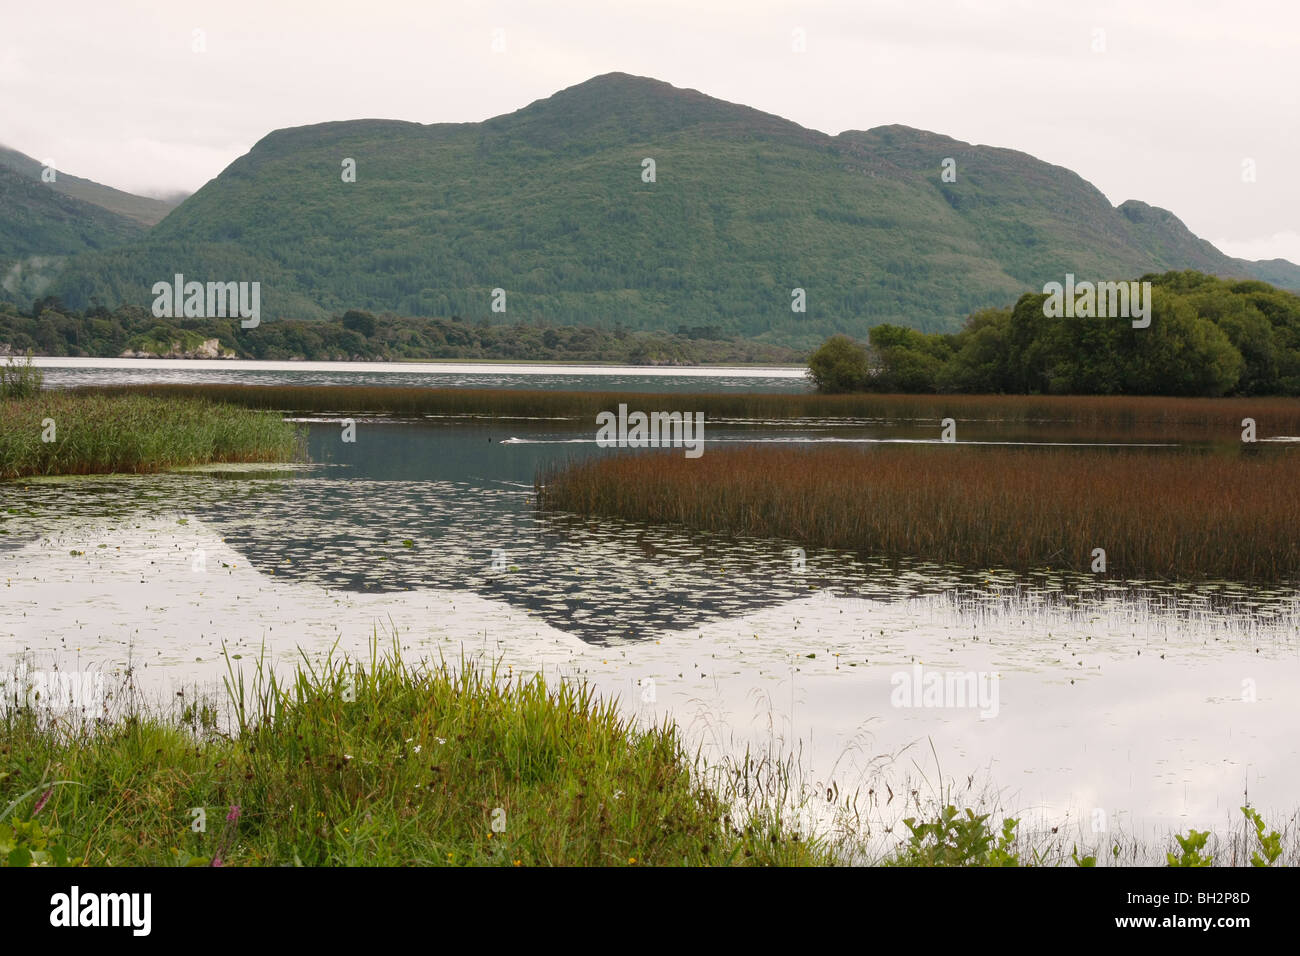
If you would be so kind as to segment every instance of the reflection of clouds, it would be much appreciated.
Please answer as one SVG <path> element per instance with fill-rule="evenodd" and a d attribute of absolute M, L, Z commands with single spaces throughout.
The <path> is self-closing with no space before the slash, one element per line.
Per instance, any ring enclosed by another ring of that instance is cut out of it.
<path fill-rule="evenodd" d="M 0 49 L 0 78 L 12 81 L 23 79 L 29 71 L 21 56 L 20 49 L 14 45 L 7 45 Z"/>

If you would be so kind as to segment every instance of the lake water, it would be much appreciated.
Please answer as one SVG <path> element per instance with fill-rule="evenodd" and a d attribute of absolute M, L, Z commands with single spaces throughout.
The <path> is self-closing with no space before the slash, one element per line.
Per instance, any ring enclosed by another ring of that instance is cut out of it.
<path fill-rule="evenodd" d="M 997 805 L 1081 845 L 1138 839 L 1162 849 L 1167 831 L 1236 826 L 1246 797 L 1278 826 L 1293 814 L 1300 781 L 1300 600 L 1294 588 L 1261 588 L 1221 582 L 1193 586 L 949 567 L 795 548 L 791 542 L 723 537 L 536 512 L 532 479 L 542 465 L 606 453 L 565 421 L 409 422 L 360 418 L 355 443 L 344 443 L 336 420 L 309 423 L 310 465 L 208 469 L 190 473 L 0 484 L 0 648 L 13 666 L 132 673 L 159 701 L 218 684 L 226 669 L 223 644 L 246 665 L 263 650 L 281 667 L 334 648 L 366 658 L 372 636 L 397 637 L 407 658 L 494 658 L 515 672 L 586 678 L 644 722 L 675 717 L 690 741 L 716 760 L 752 749 L 792 757 L 808 794 L 833 793 L 817 820 L 856 790 L 878 839 L 944 788 L 954 800 Z M 710 423 L 708 441 L 908 438 L 915 429 L 859 425 L 839 430 Z M 991 692 L 962 706 L 935 706 L 899 691 L 932 675 L 968 677 Z M 693 375 L 690 391 L 727 386 Z M 555 373 L 512 370 L 531 382 Z"/>
<path fill-rule="evenodd" d="M 34 358 L 34 363 L 45 371 L 46 387 L 70 387 L 82 385 L 152 384 L 347 385 L 407 387 L 524 388 L 648 392 L 795 392 L 812 390 L 803 367 L 674 367 L 475 363 L 302 362 L 289 361 L 50 358 Z"/>

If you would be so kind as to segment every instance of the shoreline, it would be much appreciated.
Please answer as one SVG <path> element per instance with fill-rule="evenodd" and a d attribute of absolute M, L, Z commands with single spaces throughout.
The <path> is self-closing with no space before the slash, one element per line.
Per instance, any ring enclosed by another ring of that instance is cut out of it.
<path fill-rule="evenodd" d="M 40 368 L 85 368 L 122 369 L 153 368 L 161 370 L 194 369 L 217 371 L 321 371 L 387 373 L 406 373 L 417 372 L 431 374 L 471 367 L 479 371 L 506 374 L 518 369 L 544 369 L 554 374 L 583 375 L 636 375 L 702 377 L 743 370 L 753 377 L 786 378 L 803 378 L 806 372 L 806 365 L 727 365 L 632 365 L 610 362 L 592 362 L 510 361 L 481 359 L 438 359 L 394 361 L 350 361 L 223 359 L 107 358 L 84 357 L 33 356 L 33 366 Z"/>

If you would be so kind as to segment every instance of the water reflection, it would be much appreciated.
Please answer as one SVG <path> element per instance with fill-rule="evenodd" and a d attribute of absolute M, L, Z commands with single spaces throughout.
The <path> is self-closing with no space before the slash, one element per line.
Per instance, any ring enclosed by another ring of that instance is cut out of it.
<path fill-rule="evenodd" d="M 590 444 L 569 444 L 565 430 L 535 429 L 524 444 L 503 441 L 520 435 L 519 422 L 485 425 L 362 423 L 355 443 L 343 442 L 338 424 L 316 423 L 309 430 L 310 466 L 290 468 L 257 465 L 170 475 L 103 478 L 0 485 L 0 550 L 9 551 L 73 519 L 122 520 L 136 514 L 190 516 L 207 525 L 260 571 L 337 590 L 373 593 L 426 589 L 467 591 L 520 608 L 588 643 L 610 644 L 644 639 L 781 605 L 794 599 L 833 594 L 841 601 L 902 601 L 928 595 L 943 597 L 942 614 L 964 626 L 995 628 L 998 620 L 1066 615 L 1077 622 L 1104 615 L 1111 629 L 1147 641 L 1163 621 L 1195 622 L 1218 640 L 1285 641 L 1295 636 L 1300 615 L 1294 588 L 1261 589 L 1228 583 L 1190 585 L 1102 580 L 1084 575 L 1045 573 L 1024 575 L 821 551 L 801 555 L 789 544 L 537 512 L 532 503 L 533 477 L 548 462 L 608 452 Z M 752 432 L 719 427 L 710 439 L 741 441 Z"/>

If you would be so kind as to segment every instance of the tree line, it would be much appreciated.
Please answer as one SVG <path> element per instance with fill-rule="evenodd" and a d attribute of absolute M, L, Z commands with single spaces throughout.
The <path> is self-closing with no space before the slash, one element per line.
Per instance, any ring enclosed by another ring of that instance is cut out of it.
<path fill-rule="evenodd" d="M 575 326 L 471 323 L 460 318 L 414 318 L 352 309 L 328 319 L 267 320 L 251 330 L 242 328 L 239 319 L 159 319 L 142 306 L 124 305 L 111 310 L 99 305 L 80 311 L 67 308 L 56 296 L 36 300 L 28 311 L 0 301 L 0 352 L 54 356 L 116 357 L 128 353 L 152 355 L 195 353 L 206 340 L 217 339 L 221 353 L 245 359 L 387 361 L 430 359 L 488 359 L 526 361 L 612 362 L 630 364 L 790 363 L 802 362 L 805 353 L 774 345 L 725 338 L 717 327 L 681 326 L 674 332 L 643 332 Z"/>
<path fill-rule="evenodd" d="M 809 373 L 821 392 L 869 391 L 919 393 L 1158 395 L 1201 396 L 1300 395 L 1300 296 L 1256 280 L 1224 280 L 1192 270 L 1141 277 L 1152 284 L 1151 326 L 1136 329 L 1127 318 L 1049 317 L 1044 308 L 1046 294 L 1026 293 L 1010 308 L 987 308 L 972 313 L 958 333 L 928 334 L 893 325 L 877 325 L 869 331 L 867 344 L 839 334 L 825 341 L 809 359 Z"/>

